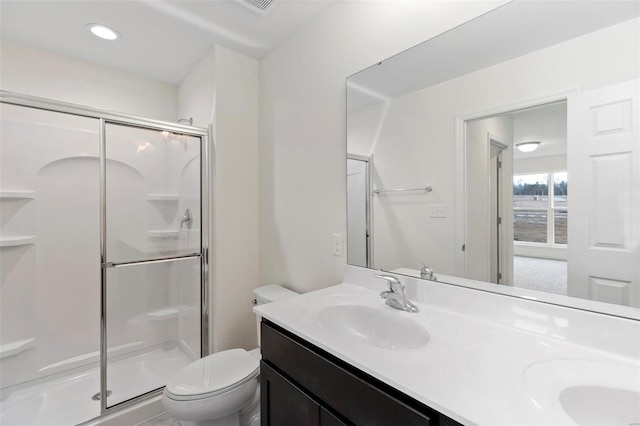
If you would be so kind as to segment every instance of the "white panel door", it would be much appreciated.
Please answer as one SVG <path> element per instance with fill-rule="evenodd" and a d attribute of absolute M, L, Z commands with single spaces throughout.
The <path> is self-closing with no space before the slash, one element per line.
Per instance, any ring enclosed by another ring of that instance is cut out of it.
<path fill-rule="evenodd" d="M 585 92 L 571 96 L 568 101 L 568 173 L 571 178 L 568 201 L 570 215 L 568 223 L 568 295 L 577 297 L 629 306 L 640 307 L 640 152 L 639 109 L 640 87 L 638 80 L 627 82 Z"/>

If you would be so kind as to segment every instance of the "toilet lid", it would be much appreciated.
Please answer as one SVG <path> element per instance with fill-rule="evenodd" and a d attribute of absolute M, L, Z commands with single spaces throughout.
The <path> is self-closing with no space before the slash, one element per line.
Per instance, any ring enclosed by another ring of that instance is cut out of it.
<path fill-rule="evenodd" d="M 239 386 L 256 377 L 259 372 L 259 361 L 243 349 L 233 349 L 213 354 L 195 361 L 181 369 L 171 377 L 164 390 L 177 397 L 202 397 L 224 392 Z"/>

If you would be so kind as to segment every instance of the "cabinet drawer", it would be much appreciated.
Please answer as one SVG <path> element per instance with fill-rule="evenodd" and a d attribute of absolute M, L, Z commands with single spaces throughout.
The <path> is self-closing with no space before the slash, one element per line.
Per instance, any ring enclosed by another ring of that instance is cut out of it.
<path fill-rule="evenodd" d="M 358 425 L 376 426 L 401 425 L 405 426 L 420 425 L 435 425 L 438 413 L 379 381 L 359 371 L 340 360 L 263 319 L 261 327 L 262 339 L 262 354 L 263 360 L 283 373 L 320 400 L 322 404 L 330 407 L 348 421 Z"/>

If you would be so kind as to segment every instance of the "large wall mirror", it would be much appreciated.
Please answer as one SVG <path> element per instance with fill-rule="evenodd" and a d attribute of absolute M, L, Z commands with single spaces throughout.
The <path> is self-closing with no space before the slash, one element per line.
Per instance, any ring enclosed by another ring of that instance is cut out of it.
<path fill-rule="evenodd" d="M 640 83 L 640 3 L 636 1 L 524 1 L 516 0 L 347 78 L 347 124 L 348 264 L 455 283 L 631 317 L 640 319 Z"/>

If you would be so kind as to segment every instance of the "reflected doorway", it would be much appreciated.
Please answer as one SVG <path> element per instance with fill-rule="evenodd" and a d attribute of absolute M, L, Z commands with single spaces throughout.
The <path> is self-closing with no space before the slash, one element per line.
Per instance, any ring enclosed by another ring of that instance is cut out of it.
<path fill-rule="evenodd" d="M 347 263 L 351 265 L 366 267 L 371 267 L 372 255 L 371 251 L 370 216 L 371 212 L 370 205 L 371 194 L 370 185 L 370 171 L 371 157 L 364 156 L 353 154 L 348 154 L 347 159 L 347 209 L 348 213 L 347 240 Z"/>
<path fill-rule="evenodd" d="M 567 294 L 567 222 L 568 218 L 567 127 L 567 104 L 564 100 L 465 121 L 466 203 L 465 274 L 467 278 L 559 294 Z M 522 149 L 522 142 L 538 142 L 533 150 Z"/>

